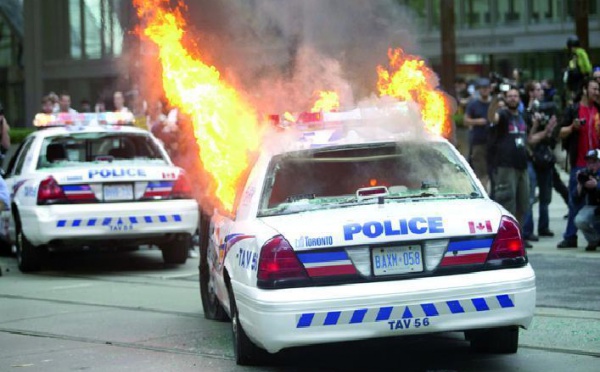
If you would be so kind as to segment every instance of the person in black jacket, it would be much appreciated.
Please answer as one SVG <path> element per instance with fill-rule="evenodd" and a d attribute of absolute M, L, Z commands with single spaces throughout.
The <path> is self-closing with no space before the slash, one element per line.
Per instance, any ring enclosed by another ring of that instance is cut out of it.
<path fill-rule="evenodd" d="M 585 251 L 595 251 L 600 242 L 600 150 L 592 149 L 586 155 L 586 159 L 587 167 L 577 172 L 577 182 L 576 193 L 572 196 L 575 200 L 585 204 L 579 211 L 575 218 L 575 224 L 582 232 L 588 243 Z"/>
<path fill-rule="evenodd" d="M 511 213 L 523 225 L 529 206 L 529 177 L 527 171 L 527 127 L 523 115 L 518 109 L 520 101 L 520 92 L 514 87 L 506 91 L 506 108 L 499 111 L 494 115 L 494 122 L 491 128 L 488 145 L 490 154 L 493 154 L 491 161 L 493 172 L 493 198 Z"/>

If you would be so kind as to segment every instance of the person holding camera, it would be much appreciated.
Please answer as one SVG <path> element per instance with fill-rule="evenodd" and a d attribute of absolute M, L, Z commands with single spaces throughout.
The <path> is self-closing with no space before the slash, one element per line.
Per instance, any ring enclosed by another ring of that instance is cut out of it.
<path fill-rule="evenodd" d="M 518 89 L 512 87 L 506 92 L 505 99 L 506 108 L 498 111 L 494 116 L 493 124 L 490 129 L 489 146 L 488 151 L 492 154 L 493 184 L 493 198 L 516 217 L 519 223 L 523 224 L 529 205 L 529 179 L 527 171 L 527 129 L 523 114 L 519 111 L 520 95 Z"/>
<path fill-rule="evenodd" d="M 554 233 L 549 228 L 549 215 L 548 211 L 552 196 L 552 185 L 555 160 L 554 149 L 556 142 L 557 129 L 556 108 L 554 104 L 543 102 L 543 89 L 539 81 L 530 81 L 525 88 L 528 98 L 528 103 L 525 117 L 528 127 L 528 144 L 530 148 L 530 160 L 528 164 L 528 169 L 530 185 L 530 205 L 523 228 L 523 235 L 526 240 L 538 241 L 538 237 L 534 233 L 533 207 L 535 196 L 535 189 L 539 188 L 538 236 L 553 237 Z"/>
<path fill-rule="evenodd" d="M 568 106 L 563 117 L 562 125 L 560 131 L 560 137 L 562 141 L 562 146 L 567 152 L 567 158 L 570 169 L 568 189 L 569 189 L 569 213 L 565 230 L 562 241 L 558 243 L 557 248 L 577 248 L 577 228 L 573 220 L 583 205 L 572 197 L 575 193 L 578 184 L 577 179 L 577 173 L 586 167 L 586 155 L 590 150 L 597 149 L 600 144 L 599 138 L 600 124 L 598 105 L 598 97 L 600 93 L 599 83 L 591 78 L 587 78 L 582 86 L 580 101 Z"/>
<path fill-rule="evenodd" d="M 586 168 L 577 172 L 577 180 L 576 193 L 572 196 L 576 201 L 583 204 L 583 207 L 580 209 L 575 218 L 575 225 L 583 234 L 588 243 L 585 249 L 587 251 L 595 251 L 600 243 L 600 150 L 594 148 L 586 154 Z"/>

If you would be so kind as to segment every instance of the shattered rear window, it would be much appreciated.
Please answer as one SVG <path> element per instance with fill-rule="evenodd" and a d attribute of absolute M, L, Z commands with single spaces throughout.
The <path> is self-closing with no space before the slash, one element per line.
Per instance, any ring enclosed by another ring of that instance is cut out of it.
<path fill-rule="evenodd" d="M 338 208 L 366 203 L 381 202 L 404 202 L 427 198 L 473 198 L 482 197 L 481 193 L 462 162 L 451 149 L 450 144 L 442 142 L 407 142 L 350 146 L 294 152 L 274 157 L 271 161 L 263 190 L 258 216 L 280 215 L 318 209 Z M 359 195 L 370 195 L 369 188 L 375 188 L 374 198 L 363 198 Z"/>
<path fill-rule="evenodd" d="M 105 162 L 134 163 L 147 162 L 163 164 L 168 163 L 156 143 L 150 136 L 143 133 L 124 133 L 95 132 L 91 133 L 75 133 L 68 135 L 55 136 L 44 138 L 37 164 L 37 169 L 79 166 L 83 164 Z"/>

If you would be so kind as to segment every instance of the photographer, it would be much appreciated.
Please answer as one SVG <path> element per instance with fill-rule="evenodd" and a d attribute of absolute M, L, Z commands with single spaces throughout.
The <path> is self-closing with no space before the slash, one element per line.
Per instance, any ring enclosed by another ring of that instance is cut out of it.
<path fill-rule="evenodd" d="M 524 116 L 528 127 L 528 143 L 530 150 L 530 160 L 528 166 L 528 170 L 530 181 L 530 207 L 523 228 L 523 234 L 526 240 L 538 241 L 538 237 L 533 234 L 534 229 L 533 208 L 536 186 L 539 190 L 539 209 L 538 236 L 553 237 L 554 233 L 549 228 L 549 217 L 548 208 L 551 201 L 554 166 L 556 160 L 553 149 L 556 143 L 557 129 L 556 108 L 554 104 L 543 102 L 543 91 L 540 81 L 530 81 L 525 88 L 528 99 L 527 109 Z"/>
<path fill-rule="evenodd" d="M 574 219 L 582 205 L 573 201 L 573 197 L 577 184 L 577 180 L 576 176 L 577 172 L 586 166 L 585 156 L 589 150 L 595 149 L 599 147 L 598 131 L 600 128 L 600 122 L 598 122 L 598 112 L 597 103 L 599 92 L 599 83 L 588 77 L 583 85 L 581 91 L 581 100 L 567 107 L 563 116 L 562 125 L 560 129 L 560 134 L 563 149 L 567 151 L 567 157 L 570 168 L 569 182 L 568 186 L 570 198 L 569 203 L 569 214 L 565 231 L 563 235 L 563 240 L 557 244 L 557 248 L 577 248 L 577 229 L 574 223 Z"/>
<path fill-rule="evenodd" d="M 575 224 L 577 228 L 581 230 L 588 243 L 585 249 L 587 251 L 595 251 L 600 242 L 600 150 L 592 149 L 586 155 L 586 159 L 587 167 L 577 172 L 577 183 L 576 192 L 573 198 L 580 203 L 584 203 L 584 205 L 575 217 Z"/>
<path fill-rule="evenodd" d="M 520 96 L 517 89 L 511 88 L 506 93 L 506 108 L 495 113 L 493 125 L 490 129 L 489 150 L 492 155 L 493 183 L 493 198 L 504 207 L 522 224 L 526 215 L 529 204 L 529 180 L 527 172 L 527 128 L 523 116 L 519 110 Z"/>

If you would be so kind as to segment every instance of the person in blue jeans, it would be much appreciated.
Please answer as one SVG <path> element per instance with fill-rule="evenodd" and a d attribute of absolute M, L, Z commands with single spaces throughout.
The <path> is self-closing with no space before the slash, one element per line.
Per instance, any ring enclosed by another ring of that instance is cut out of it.
<path fill-rule="evenodd" d="M 524 239 L 534 241 L 539 240 L 538 236 L 553 237 L 554 233 L 549 228 L 549 214 L 548 209 L 552 196 L 552 186 L 554 167 L 556 161 L 553 150 L 556 143 L 557 132 L 556 105 L 552 103 L 544 103 L 543 98 L 543 91 L 540 81 L 530 81 L 525 88 L 528 99 L 527 109 L 524 116 L 528 126 L 528 143 L 530 150 L 530 158 L 528 162 L 528 170 L 530 181 L 530 208 L 527 214 L 523 228 Z M 538 235 L 534 235 L 533 205 L 535 198 L 535 188 L 539 189 Z"/>
<path fill-rule="evenodd" d="M 577 248 L 577 228 L 574 221 L 583 204 L 574 197 L 577 187 L 577 173 L 586 167 L 586 156 L 589 151 L 599 148 L 600 140 L 599 136 L 600 126 L 598 103 L 598 98 L 600 94 L 600 84 L 591 78 L 587 78 L 582 87 L 580 101 L 569 106 L 565 112 L 560 131 L 560 136 L 563 141 L 563 148 L 567 150 L 570 165 L 569 190 L 569 214 L 567 224 L 562 241 L 558 243 L 557 248 L 561 249 L 568 248 Z"/>
<path fill-rule="evenodd" d="M 595 251 L 600 243 L 600 161 L 600 150 L 596 149 L 589 151 L 586 155 L 587 166 L 578 172 L 576 177 L 577 181 L 576 192 L 572 197 L 583 205 L 575 217 L 575 224 L 577 228 L 581 230 L 588 243 L 585 249 L 587 251 Z"/>

